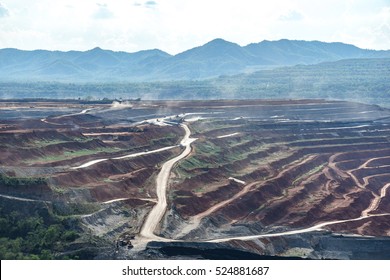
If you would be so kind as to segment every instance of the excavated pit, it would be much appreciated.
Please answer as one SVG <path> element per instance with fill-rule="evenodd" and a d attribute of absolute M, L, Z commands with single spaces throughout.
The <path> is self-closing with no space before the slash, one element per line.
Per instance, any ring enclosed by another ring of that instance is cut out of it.
<path fill-rule="evenodd" d="M 112 243 L 115 251 L 116 242 L 124 236 L 137 236 L 148 214 L 157 202 L 156 179 L 164 163 L 182 153 L 183 147 L 180 142 L 185 134 L 179 122 L 186 122 L 194 140 L 190 154 L 174 165 L 169 177 L 167 193 L 168 207 L 155 235 L 171 240 L 204 242 L 224 238 L 230 249 L 238 249 L 261 255 L 294 256 L 316 258 L 351 258 L 365 255 L 351 245 L 344 251 L 340 248 L 325 252 L 314 246 L 314 240 L 331 247 L 338 234 L 348 235 L 373 236 L 381 242 L 390 236 L 390 186 L 390 111 L 376 106 L 350 102 L 315 100 L 243 101 L 145 102 L 123 110 L 113 110 L 104 105 L 90 106 L 88 112 L 80 112 L 74 103 L 67 113 L 37 118 L 35 111 L 28 115 L 28 109 L 24 110 L 23 118 L 0 118 L 0 195 L 2 201 L 14 200 L 21 204 L 52 203 L 62 215 L 72 215 L 81 222 L 84 230 Z M 320 232 L 307 232 L 302 234 L 237 240 L 242 237 L 305 229 L 333 221 L 339 222 L 323 226 Z M 122 249 L 114 254 L 103 255 L 112 258 L 137 258 L 137 254 Z M 149 248 L 138 256 L 147 256 L 150 250 L 163 250 Z M 336 235 L 326 235 L 326 230 Z M 121 158 L 133 154 L 137 156 Z"/>

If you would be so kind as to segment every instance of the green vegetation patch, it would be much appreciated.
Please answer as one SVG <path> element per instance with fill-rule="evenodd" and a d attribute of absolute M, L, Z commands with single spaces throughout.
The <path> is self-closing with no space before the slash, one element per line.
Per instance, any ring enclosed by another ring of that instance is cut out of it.
<path fill-rule="evenodd" d="M 72 243 L 80 236 L 78 232 L 69 228 L 66 221 L 53 217 L 50 222 L 45 221 L 39 214 L 35 213 L 28 216 L 16 211 L 9 213 L 0 208 L 0 259 L 4 260 L 9 259 L 54 259 L 58 258 L 58 253 L 63 251 L 66 245 Z"/>
<path fill-rule="evenodd" d="M 110 148 L 100 148 L 92 150 L 86 149 L 79 150 L 73 151 L 65 151 L 64 153 L 57 155 L 50 155 L 26 161 L 27 164 L 34 164 L 40 162 L 53 162 L 66 160 L 79 157 L 88 155 L 92 155 L 100 153 L 111 153 L 120 151 L 121 149 L 117 147 L 111 148 L 113 147 L 108 147 Z"/>
<path fill-rule="evenodd" d="M 227 124 L 226 121 L 206 120 L 200 120 L 195 123 L 191 124 L 191 130 L 192 130 L 194 134 L 201 134 L 216 130 L 225 129 L 235 128 L 240 131 L 242 130 L 242 125 L 232 124 Z"/>
<path fill-rule="evenodd" d="M 100 210 L 101 209 L 98 203 L 84 202 L 73 203 L 71 202 L 56 202 L 54 203 L 53 204 L 53 210 L 56 214 L 59 217 L 68 218 L 73 216 L 86 215 L 91 214 Z"/>
<path fill-rule="evenodd" d="M 209 168 L 213 166 L 215 161 L 219 158 L 222 148 L 216 145 L 209 141 L 204 141 L 202 142 L 198 142 L 194 145 L 195 147 L 195 155 L 192 156 L 182 161 L 179 165 L 180 168 L 189 171 L 194 169 L 205 168 Z"/>
<path fill-rule="evenodd" d="M 6 186 L 11 186 L 9 187 L 16 186 L 30 186 L 41 185 L 45 183 L 46 183 L 46 178 L 40 177 L 12 177 L 2 174 L 0 174 L 0 184 Z"/>
<path fill-rule="evenodd" d="M 178 170 L 183 176 L 188 178 L 201 173 L 208 172 L 208 169 L 213 168 L 220 168 L 238 161 L 246 159 L 250 155 L 261 151 L 265 151 L 270 145 L 259 143 L 251 147 L 244 150 L 237 149 L 233 152 L 230 148 L 252 141 L 250 137 L 244 137 L 241 142 L 240 140 L 227 141 L 227 145 L 222 146 L 218 146 L 211 141 L 195 142 L 195 154 L 179 163 Z M 197 170 L 197 174 L 193 173 L 196 168 Z"/>
<path fill-rule="evenodd" d="M 81 137 L 76 137 L 71 140 L 55 139 L 44 139 L 36 140 L 32 141 L 29 145 L 32 147 L 39 148 L 41 148 L 53 145 L 68 143 L 76 142 L 80 143 L 84 143 L 96 140 L 99 138 Z"/>
<path fill-rule="evenodd" d="M 327 164 L 328 163 L 324 163 L 324 164 L 319 165 L 313 168 L 304 174 L 303 174 L 297 178 L 292 182 L 292 185 L 294 185 L 301 180 L 307 178 L 316 173 L 320 172 Z"/>
<path fill-rule="evenodd" d="M 43 139 L 41 140 L 35 140 L 30 143 L 31 146 L 33 147 L 40 148 L 52 145 L 67 143 L 69 141 L 66 141 L 58 139 Z"/>
<path fill-rule="evenodd" d="M 220 157 L 220 149 L 219 147 L 214 151 L 211 150 L 213 145 L 210 141 L 203 146 L 203 143 L 197 143 L 195 150 L 195 154 L 181 161 L 178 165 L 176 169 L 180 177 L 185 178 L 190 178 L 200 174 L 207 173 L 209 168 L 214 168 L 218 166 L 215 161 Z M 211 154 L 203 153 L 208 150 Z"/>
<path fill-rule="evenodd" d="M 174 145 L 178 137 L 177 135 L 171 132 L 169 133 L 163 137 L 159 138 L 157 138 L 149 140 L 149 145 L 152 146 L 159 144 L 170 145 Z"/>

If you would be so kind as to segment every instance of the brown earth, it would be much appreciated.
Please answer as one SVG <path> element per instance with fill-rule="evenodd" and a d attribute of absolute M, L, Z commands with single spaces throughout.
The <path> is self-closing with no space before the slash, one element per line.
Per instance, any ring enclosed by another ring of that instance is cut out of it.
<path fill-rule="evenodd" d="M 266 228 L 278 226 L 294 228 L 303 228 L 315 225 L 321 222 L 357 218 L 369 207 L 380 194 L 383 187 L 390 182 L 389 170 L 389 133 L 388 124 L 367 120 L 363 122 L 304 122 L 294 121 L 280 122 L 240 120 L 236 122 L 216 120 L 209 120 L 200 124 L 193 122 L 192 127 L 200 141 L 194 143 L 194 152 L 193 157 L 207 163 L 207 168 L 202 167 L 188 169 L 188 164 L 179 166 L 176 176 L 182 179 L 172 182 L 172 206 L 183 219 L 188 220 L 204 212 L 209 212 L 209 218 L 219 221 L 219 226 L 259 223 Z M 370 220 L 334 225 L 332 229 L 341 229 L 345 224 L 346 232 L 356 233 L 363 223 L 368 225 L 364 228 L 364 235 L 388 236 L 390 231 L 389 223 L 381 223 L 389 217 L 380 217 Z M 209 141 L 221 150 L 216 153 L 202 153 L 197 156 L 197 150 L 201 150 L 202 141 Z M 386 203 L 388 196 L 378 199 L 378 208 L 368 213 L 376 214 L 389 213 Z M 239 179 L 245 181 L 245 185 L 228 182 L 226 178 L 240 174 Z M 318 111 L 309 115 L 313 119 L 328 113 L 320 109 L 323 104 L 317 103 Z M 237 136 L 218 138 L 218 136 L 230 134 L 240 132 Z M 231 126 L 220 128 L 222 122 Z M 237 196 L 249 184 L 248 190 Z M 288 105 L 284 104 L 285 110 L 289 111 Z M 183 179 L 183 174 L 192 174 Z M 337 120 L 337 111 L 333 117 Z M 304 104 L 300 110 L 305 111 Z M 231 201 L 234 196 L 238 197 Z"/>
<path fill-rule="evenodd" d="M 218 230 L 228 232 L 238 226 L 246 227 L 255 233 L 284 229 L 308 228 L 322 222 L 351 219 L 366 215 L 390 213 L 390 188 L 384 189 L 390 182 L 390 125 L 386 120 L 390 115 L 390 111 L 374 106 L 354 103 L 319 100 L 285 100 L 243 101 L 207 101 L 143 102 L 134 105 L 132 109 L 103 111 L 107 106 L 96 105 L 93 111 L 83 114 L 79 113 L 84 107 L 73 104 L 71 109 L 76 112 L 42 118 L 2 119 L 0 114 L 0 173 L 5 178 L 22 178 L 41 182 L 32 188 L 17 181 L 0 184 L 0 194 L 36 199 L 92 204 L 98 207 L 112 201 L 113 213 L 121 207 L 139 211 L 144 218 L 156 200 L 155 179 L 163 163 L 183 151 L 179 144 L 185 132 L 178 125 L 160 126 L 138 121 L 149 118 L 161 118 L 165 115 L 200 112 L 205 119 L 187 123 L 192 132 L 191 137 L 198 138 L 192 145 L 193 149 L 190 155 L 175 166 L 170 178 L 170 187 L 168 191 L 168 212 L 176 215 L 166 216 L 160 231 L 166 236 L 170 236 L 169 224 L 184 223 L 195 217 L 206 220 Z M 384 216 L 327 226 L 331 231 L 378 236 L 390 236 L 389 216 Z M 136 157 L 118 160 L 112 158 L 171 146 L 176 148 Z M 73 169 L 90 161 L 101 159 L 106 160 L 85 168 Z M 205 232 L 199 239 L 210 238 L 199 223 L 198 232 Z M 40 103 L 33 106 L 45 108 L 55 105 Z M 121 234 L 127 230 L 123 227 L 114 234 Z M 138 230 L 143 222 L 136 219 Z"/>

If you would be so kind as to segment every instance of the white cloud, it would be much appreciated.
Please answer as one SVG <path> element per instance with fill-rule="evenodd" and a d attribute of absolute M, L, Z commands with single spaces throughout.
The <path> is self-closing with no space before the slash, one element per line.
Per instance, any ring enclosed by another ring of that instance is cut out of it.
<path fill-rule="evenodd" d="M 155 1 L 149 0 L 151 1 L 146 1 L 141 3 L 139 2 L 135 2 L 134 1 L 133 6 L 139 7 L 143 7 L 152 9 L 157 8 L 155 7 L 159 4 Z"/>
<path fill-rule="evenodd" d="M 9 12 L 7 8 L 0 3 L 0 18 L 7 17 L 9 16 Z"/>
<path fill-rule="evenodd" d="M 109 19 L 114 17 L 113 13 L 109 9 L 107 4 L 103 4 L 97 3 L 97 9 L 93 15 L 94 18 L 97 19 Z"/>
<path fill-rule="evenodd" d="M 2 11 L 12 15 L 1 21 L 0 36 L 0 48 L 11 47 L 26 49 L 57 49 L 64 50 L 75 49 L 84 50 L 99 46 L 103 48 L 133 52 L 141 49 L 158 48 L 173 54 L 205 43 L 215 38 L 221 38 L 243 45 L 264 40 L 293 39 L 331 41 L 341 41 L 354 44 L 364 48 L 389 48 L 390 9 L 388 0 L 349 0 L 345 1 L 333 0 L 320 1 L 304 0 L 289 1 L 285 0 L 262 1 L 254 0 L 154 0 L 55 0 L 35 0 L 33 6 L 29 0 L 0 0 L 0 17 Z"/>
<path fill-rule="evenodd" d="M 280 16 L 279 19 L 283 21 L 298 21 L 303 19 L 304 17 L 301 13 L 295 10 L 289 10 L 288 12 Z"/>
<path fill-rule="evenodd" d="M 157 2 L 155 1 L 147 1 L 146 3 L 145 1 L 145 6 L 153 6 L 157 5 Z"/>
<path fill-rule="evenodd" d="M 337 32 L 334 33 L 333 38 L 335 40 L 344 41 L 368 49 L 379 49 L 388 50 L 390 45 L 390 7 L 377 7 L 370 10 L 365 6 L 360 8 L 367 10 L 363 14 L 361 10 L 356 8 L 348 10 L 340 20 L 342 24 Z"/>

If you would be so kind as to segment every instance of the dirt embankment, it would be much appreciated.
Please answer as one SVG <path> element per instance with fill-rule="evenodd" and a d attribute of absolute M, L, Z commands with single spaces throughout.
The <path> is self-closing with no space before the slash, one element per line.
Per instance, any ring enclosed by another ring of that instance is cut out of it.
<path fill-rule="evenodd" d="M 161 148 L 178 144 L 183 134 L 182 130 L 175 126 L 159 127 L 151 125 L 131 126 L 123 122 L 116 124 L 88 114 L 70 114 L 65 116 L 49 117 L 42 119 L 26 119 L 7 121 L 11 124 L 0 131 L 0 152 L 2 156 L 0 160 L 1 172 L 12 179 L 12 186 L 3 183 L 0 190 L 4 194 L 37 199 L 88 202 L 101 202 L 129 197 L 136 199 L 153 199 L 155 195 L 153 179 L 161 164 L 181 151 L 179 147 L 169 150 L 133 158 L 112 160 L 112 158 Z M 91 168 L 72 170 L 71 167 L 91 160 L 105 158 L 110 159 Z M 21 184 L 16 180 L 22 178 Z M 33 182 L 41 180 L 39 184 Z"/>
<path fill-rule="evenodd" d="M 128 197 L 155 198 L 155 191 L 153 179 L 158 171 L 158 166 L 179 152 L 180 148 L 170 150 L 159 153 L 146 155 L 135 158 L 116 160 L 110 160 L 99 163 L 91 167 L 64 172 L 56 175 L 52 179 L 54 184 L 64 186 L 75 188 L 86 188 L 90 191 L 92 198 L 98 201 L 106 201 L 118 198 Z"/>
<path fill-rule="evenodd" d="M 365 217 L 365 219 L 333 224 L 326 228 L 334 231 L 372 235 L 390 235 L 390 227 L 386 217 L 369 217 L 373 214 L 389 213 L 388 169 L 390 154 L 388 146 L 388 124 L 372 120 L 388 113 L 384 110 L 378 111 L 372 106 L 335 102 L 301 100 L 297 101 L 231 101 L 154 103 L 146 102 L 139 107 L 148 107 L 144 115 L 137 116 L 137 112 L 111 111 L 89 114 L 71 114 L 63 116 L 7 121 L 1 122 L 0 135 L 1 171 L 8 176 L 46 179 L 34 188 L 18 188 L 19 193 L 28 197 L 45 198 L 54 200 L 88 210 L 76 214 L 83 222 L 87 230 L 112 241 L 122 233 L 136 234 L 156 201 L 155 179 L 162 165 L 179 154 L 183 149 L 179 144 L 184 134 L 178 126 L 135 125 L 130 119 L 153 115 L 153 118 L 172 111 L 178 112 L 190 107 L 192 111 L 207 111 L 206 119 L 190 123 L 198 138 L 191 154 L 178 163 L 171 179 L 167 214 L 164 219 L 162 231 L 168 239 L 170 233 L 180 236 L 176 229 L 185 228 L 193 218 L 198 216 L 200 220 L 188 234 L 188 238 L 204 239 L 258 234 L 258 233 L 306 228 L 326 222 Z M 264 239 L 261 243 L 257 241 L 231 243 L 238 247 L 256 247 L 256 252 L 283 251 L 271 246 L 271 239 Z M 134 158 L 113 159 L 126 155 L 178 145 L 176 148 Z M 105 160 L 84 168 L 73 168 L 98 159 Z M 16 194 L 15 189 L 3 187 L 4 193 Z M 286 238 L 275 239 L 282 247 Z M 14 173 L 10 173 L 12 165 L 16 166 Z M 363 110 L 368 112 L 361 116 Z"/>
<path fill-rule="evenodd" d="M 189 221 L 200 213 L 209 213 L 204 219 L 216 222 L 219 227 L 226 227 L 259 223 L 264 227 L 271 228 L 276 226 L 298 228 L 312 226 L 321 222 L 359 218 L 364 213 L 385 213 L 387 208 L 384 201 L 388 201 L 386 185 L 388 179 L 388 133 L 383 129 L 388 125 L 368 121 L 350 122 L 343 116 L 343 121 L 326 122 L 298 122 L 299 117 L 290 122 L 267 121 L 232 121 L 224 123 L 220 120 L 208 121 L 194 126 L 201 141 L 196 144 L 205 146 L 194 150 L 193 160 L 179 168 L 180 179 L 172 183 L 172 205 L 178 216 Z M 329 114 L 313 104 L 310 110 L 304 112 L 304 106 L 294 109 L 297 115 L 319 117 Z M 245 186 L 234 186 L 227 178 L 248 171 L 238 178 L 248 185 L 253 184 L 247 193 L 238 196 L 234 201 L 229 200 L 240 193 Z M 216 152 L 203 152 L 212 146 L 216 147 Z M 239 133 L 229 137 L 217 138 L 228 133 Z M 207 162 L 207 167 L 196 167 L 200 162 Z M 369 222 L 373 226 L 380 226 L 376 219 Z M 383 235 L 387 230 L 385 224 L 380 231 Z M 216 204 L 221 206 L 210 212 Z M 365 235 L 369 232 L 369 227 L 365 227 Z M 373 234 L 380 232 L 373 229 Z M 336 116 L 338 111 L 332 111 Z"/>

